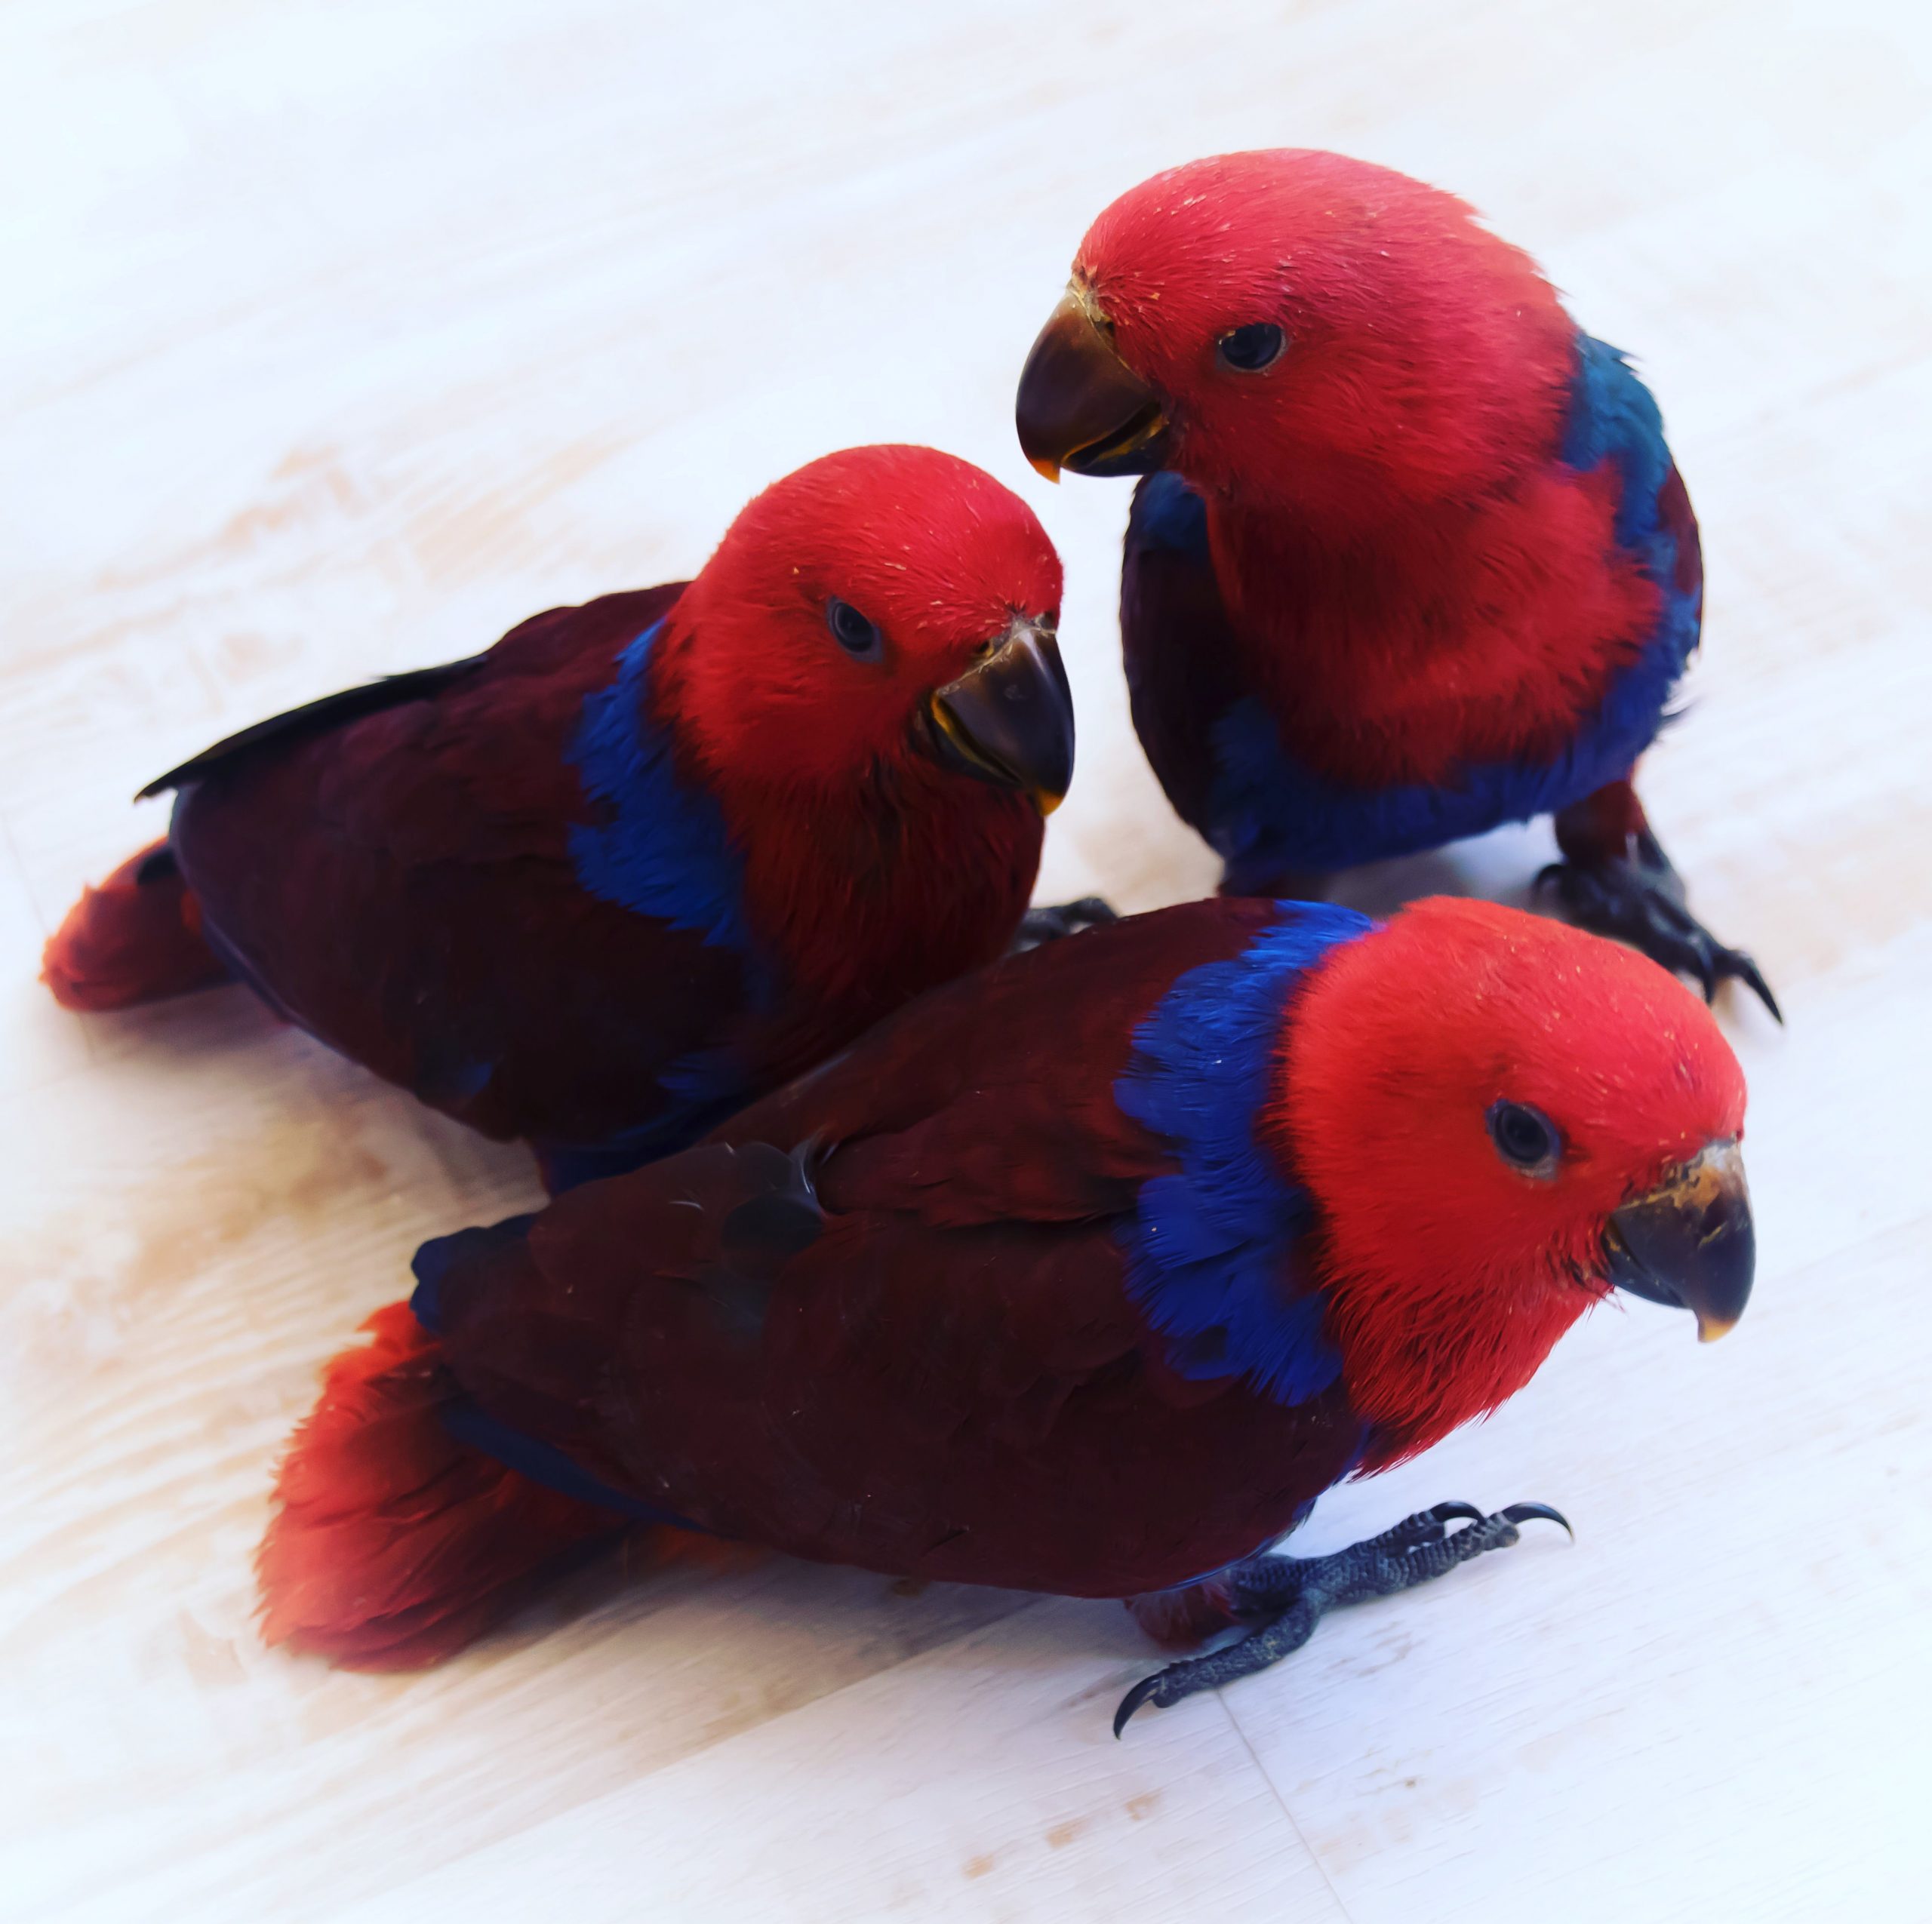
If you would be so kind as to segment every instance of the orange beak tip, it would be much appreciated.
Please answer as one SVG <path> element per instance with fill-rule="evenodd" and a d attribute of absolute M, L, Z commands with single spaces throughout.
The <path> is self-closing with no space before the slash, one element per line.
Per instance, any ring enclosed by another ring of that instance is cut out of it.
<path fill-rule="evenodd" d="M 1061 478 L 1061 470 L 1058 463 L 1047 456 L 1029 457 L 1029 464 L 1048 482 L 1057 485 Z"/>

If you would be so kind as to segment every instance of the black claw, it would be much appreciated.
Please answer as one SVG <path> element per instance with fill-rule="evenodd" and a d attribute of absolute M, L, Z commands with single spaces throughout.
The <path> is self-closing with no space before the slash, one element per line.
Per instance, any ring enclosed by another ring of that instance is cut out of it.
<path fill-rule="evenodd" d="M 1058 912 L 1069 919 L 1089 927 L 1105 925 L 1118 920 L 1118 914 L 1104 899 L 1097 897 L 1081 898 L 1060 907 Z"/>
<path fill-rule="evenodd" d="M 1756 994 L 1780 1027 L 1785 1024 L 1781 1010 L 1770 988 L 1752 958 L 1743 951 L 1725 951 L 1724 960 L 1726 971 Z"/>
<path fill-rule="evenodd" d="M 1737 979 L 1756 994 L 1776 1020 L 1783 1019 L 1771 991 L 1749 955 L 1721 944 L 1683 907 L 1681 882 L 1653 843 L 1654 859 L 1616 859 L 1586 866 L 1567 861 L 1549 864 L 1539 871 L 1534 886 L 1537 891 L 1555 884 L 1564 910 L 1580 927 L 1628 942 L 1668 969 L 1693 977 L 1709 1003 L 1725 979 Z"/>
<path fill-rule="evenodd" d="M 1230 1567 L 1224 1574 L 1229 1611 L 1235 1622 L 1252 1626 L 1244 1639 L 1202 1656 L 1183 1660 L 1145 1677 L 1121 1700 L 1112 1726 L 1117 1739 L 1130 1719 L 1148 1701 L 1164 1709 L 1202 1691 L 1218 1689 L 1270 1667 L 1303 1647 L 1329 1610 L 1435 1581 L 1465 1562 L 1518 1541 L 1518 1526 L 1531 1520 L 1550 1520 L 1575 1536 L 1566 1517 L 1549 1504 L 1524 1501 L 1491 1514 L 1467 1502 L 1451 1499 L 1408 1517 L 1379 1534 L 1326 1556 L 1300 1558 L 1265 1552 Z M 1454 1521 L 1469 1526 L 1452 1534 L 1446 1526 Z"/>
<path fill-rule="evenodd" d="M 1575 1541 L 1575 1532 L 1566 1517 L 1552 1507 L 1535 1502 L 1526 1502 L 1510 1505 L 1499 1513 L 1512 1523 L 1519 1525 L 1531 1520 L 1550 1520 L 1564 1528 L 1572 1541 Z"/>
<path fill-rule="evenodd" d="M 1031 908 L 1026 911 L 1010 946 L 1009 953 L 1017 953 L 1093 928 L 1105 926 L 1119 919 L 1116 912 L 1102 899 L 1092 896 L 1066 904 Z"/>
<path fill-rule="evenodd" d="M 1164 1673 L 1155 1671 L 1143 1679 L 1125 1694 L 1115 1712 L 1112 1723 L 1112 1732 L 1116 1739 L 1119 1739 L 1128 1722 L 1157 1692 Z"/>

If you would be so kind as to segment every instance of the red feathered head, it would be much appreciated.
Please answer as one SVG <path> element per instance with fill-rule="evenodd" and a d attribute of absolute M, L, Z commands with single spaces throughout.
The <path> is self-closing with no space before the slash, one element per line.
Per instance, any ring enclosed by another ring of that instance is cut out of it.
<path fill-rule="evenodd" d="M 1398 173 L 1329 152 L 1281 149 L 1208 158 L 1153 177 L 1109 206 L 1081 242 L 1069 295 L 1038 340 L 1022 380 L 1017 411 L 1023 447 L 1042 470 L 1114 474 L 1173 467 L 1202 491 L 1267 504 L 1371 515 L 1492 484 L 1553 447 L 1574 362 L 1575 327 L 1529 257 L 1486 230 L 1463 201 Z"/>
<path fill-rule="evenodd" d="M 1524 1384 L 1564 1329 L 1614 1284 L 1696 1309 L 1705 1335 L 1719 1334 L 1742 1309 L 1752 1275 L 1751 1224 L 1737 1149 L 1746 1100 L 1743 1072 L 1707 1007 L 1666 970 L 1631 951 L 1552 921 L 1485 902 L 1438 898 L 1418 902 L 1318 964 L 1291 1010 L 1279 1056 L 1270 1128 L 1276 1151 L 1317 1200 L 1329 1329 L 1341 1350 L 1352 1401 L 1409 1452 L 1501 1401 Z"/>
<path fill-rule="evenodd" d="M 1057 555 L 1033 513 L 1017 496 L 972 464 L 924 447 L 888 445 L 853 449 L 817 459 L 768 488 L 743 510 L 669 618 L 663 658 L 683 745 L 736 787 L 752 783 L 832 794 L 881 772 L 912 775 L 939 767 L 1026 791 L 1045 810 L 1058 803 L 1072 775 L 1072 711 L 1055 638 L 1063 579 Z"/>

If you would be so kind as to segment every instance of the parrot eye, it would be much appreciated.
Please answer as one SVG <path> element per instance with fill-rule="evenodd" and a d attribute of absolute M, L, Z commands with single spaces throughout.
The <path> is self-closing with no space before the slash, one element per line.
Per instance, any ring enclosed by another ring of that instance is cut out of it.
<path fill-rule="evenodd" d="M 1217 348 L 1220 358 L 1229 367 L 1243 373 L 1260 371 L 1274 362 L 1282 352 L 1286 344 L 1284 329 L 1273 323 L 1257 322 L 1241 326 L 1220 337 Z"/>
<path fill-rule="evenodd" d="M 827 603 L 827 624 L 840 645 L 856 658 L 870 660 L 879 659 L 883 653 L 883 639 L 877 626 L 849 603 L 833 597 Z"/>
<path fill-rule="evenodd" d="M 1503 1099 L 1492 1105 L 1486 1119 L 1498 1153 L 1512 1166 L 1531 1174 L 1546 1177 L 1553 1175 L 1561 1148 L 1561 1139 L 1554 1125 L 1538 1109 Z"/>

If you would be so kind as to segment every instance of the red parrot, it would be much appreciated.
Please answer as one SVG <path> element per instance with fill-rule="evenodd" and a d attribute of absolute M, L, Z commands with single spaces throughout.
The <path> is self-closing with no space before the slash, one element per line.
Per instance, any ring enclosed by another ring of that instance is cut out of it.
<path fill-rule="evenodd" d="M 1522 1388 L 1567 1328 L 1615 1286 L 1693 1310 L 1706 1338 L 1722 1333 L 1746 1305 L 1755 1245 L 1740 1150 L 1746 1094 L 1740 1068 L 1703 1004 L 1648 959 L 1577 930 L 1491 904 L 1432 899 L 1378 924 L 1339 907 L 1226 898 L 1160 911 L 1011 957 L 903 1010 L 835 1059 L 670 1159 L 571 1192 L 540 1212 L 426 1244 L 414 1296 L 373 1318 L 374 1343 L 339 1357 L 283 1466 L 259 1564 L 268 1640 L 379 1670 L 432 1661 L 466 1643 L 557 1555 L 640 1521 L 903 1575 L 1130 1600 L 1156 1630 L 1256 1625 L 1248 1642 L 1150 1677 L 1121 1713 L 1267 1664 L 1304 1639 L 1329 1604 L 1405 1587 L 1515 1537 L 1540 1504 L 1483 1514 L 1447 1504 L 1336 1557 L 1266 1555 L 1331 1484 L 1410 1458 Z"/>
<path fill-rule="evenodd" d="M 143 790 L 179 791 L 169 836 L 81 902 L 48 948 L 46 977 L 66 1007 L 102 1009 L 236 977 L 291 1021 L 432 1105 L 495 1137 L 531 1139 L 553 1185 L 624 1167 L 693 1140 L 729 1111 L 835 1050 L 903 1001 L 1000 954 L 1020 927 L 1038 868 L 1043 821 L 1071 779 L 1073 715 L 1055 636 L 1062 570 L 1029 509 L 981 470 L 930 448 L 878 446 L 825 456 L 766 490 L 740 513 L 697 578 L 537 615 L 478 656 L 347 691 L 243 731 Z"/>
<path fill-rule="evenodd" d="M 1632 785 L 1700 633 L 1703 576 L 1697 524 L 1652 396 L 1620 352 L 1580 330 L 1530 258 L 1483 227 L 1466 203 L 1395 172 L 1327 152 L 1279 149 L 1207 158 L 1154 177 L 1107 207 L 1080 243 L 1070 288 L 1031 351 L 1016 401 L 1022 447 L 1042 472 L 1140 476 L 1126 542 L 1121 621 L 1137 730 L 1172 804 L 1223 856 L 1227 892 L 1319 895 L 1334 871 L 1552 813 L 1564 860 L 1546 871 L 1573 917 L 1715 987 L 1734 976 L 1778 1010 L 1756 966 L 1697 923 Z"/>

